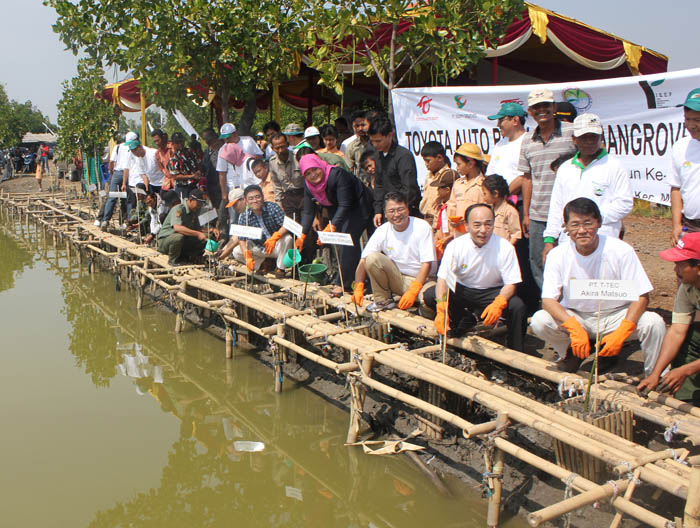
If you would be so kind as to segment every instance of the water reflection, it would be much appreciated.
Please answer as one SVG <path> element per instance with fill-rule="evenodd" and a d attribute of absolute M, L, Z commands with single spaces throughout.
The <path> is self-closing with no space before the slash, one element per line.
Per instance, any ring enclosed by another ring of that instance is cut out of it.
<path fill-rule="evenodd" d="M 0 267 L 0 292 L 11 289 L 15 286 L 15 280 L 27 267 L 31 268 L 33 264 L 33 256 L 27 248 L 3 229 L 0 229 L 0 254 L 4 263 Z"/>

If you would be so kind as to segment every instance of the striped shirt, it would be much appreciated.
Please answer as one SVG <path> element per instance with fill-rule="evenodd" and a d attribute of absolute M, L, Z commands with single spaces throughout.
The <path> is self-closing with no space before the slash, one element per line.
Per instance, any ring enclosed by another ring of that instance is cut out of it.
<path fill-rule="evenodd" d="M 542 222 L 547 222 L 550 201 L 556 173 L 551 169 L 552 162 L 561 156 L 566 155 L 571 158 L 577 151 L 572 139 L 573 125 L 567 122 L 561 122 L 557 120 L 554 131 L 548 141 L 544 142 L 540 134 L 539 126 L 531 133 L 526 134 L 523 140 L 518 167 L 519 172 L 531 174 L 532 186 L 532 194 L 529 212 L 530 219 Z"/>

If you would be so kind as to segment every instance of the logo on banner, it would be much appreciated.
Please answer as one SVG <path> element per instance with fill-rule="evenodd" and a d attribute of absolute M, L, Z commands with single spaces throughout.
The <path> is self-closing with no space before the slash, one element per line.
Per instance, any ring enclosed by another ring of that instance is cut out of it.
<path fill-rule="evenodd" d="M 672 106 L 670 100 L 673 94 L 672 90 L 655 89 L 664 83 L 665 79 L 660 79 L 651 82 L 645 81 L 640 81 L 639 84 L 645 95 L 647 102 L 648 109 L 664 108 Z"/>
<path fill-rule="evenodd" d="M 455 103 L 458 109 L 461 109 L 466 105 L 467 101 L 464 97 L 458 95 L 454 97 Z"/>
<path fill-rule="evenodd" d="M 562 94 L 564 100 L 570 103 L 580 112 L 584 112 L 592 106 L 592 99 L 590 95 L 583 90 L 576 88 L 570 88 L 563 91 Z"/>
<path fill-rule="evenodd" d="M 423 114 L 428 114 L 430 111 L 432 99 L 426 96 L 422 96 L 420 100 L 416 106 L 420 108 Z"/>
<path fill-rule="evenodd" d="M 525 107 L 526 106 L 524 102 L 524 101 L 519 98 L 513 98 L 509 99 L 505 99 L 500 101 L 500 105 L 507 103 L 513 103 L 518 104 Z"/>

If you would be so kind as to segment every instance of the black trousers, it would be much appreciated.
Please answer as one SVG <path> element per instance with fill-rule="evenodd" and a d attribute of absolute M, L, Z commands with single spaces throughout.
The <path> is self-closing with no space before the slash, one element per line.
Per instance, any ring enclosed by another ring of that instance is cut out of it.
<path fill-rule="evenodd" d="M 456 291 L 450 293 L 448 311 L 451 327 L 455 328 L 464 317 L 474 317 L 478 320 L 482 312 L 499 294 L 501 287 L 496 287 L 484 289 L 470 288 L 457 283 Z M 517 351 L 523 351 L 524 338 L 526 325 L 526 308 L 524 302 L 515 294 L 510 300 L 504 312 L 508 329 L 507 338 L 507 347 Z M 437 303 L 435 293 L 437 288 L 431 287 L 424 294 L 424 303 L 435 311 Z"/>
<path fill-rule="evenodd" d="M 341 245 L 337 246 L 341 272 L 345 291 L 352 291 L 352 283 L 354 280 L 355 272 L 360 260 L 361 255 L 360 238 L 363 232 L 367 229 L 371 229 L 372 221 L 372 217 L 364 217 L 358 214 L 348 216 L 341 224 L 335 227 L 338 232 L 349 233 L 352 237 L 354 245 L 350 246 Z M 340 284 L 340 277 L 338 277 L 335 284 Z"/>

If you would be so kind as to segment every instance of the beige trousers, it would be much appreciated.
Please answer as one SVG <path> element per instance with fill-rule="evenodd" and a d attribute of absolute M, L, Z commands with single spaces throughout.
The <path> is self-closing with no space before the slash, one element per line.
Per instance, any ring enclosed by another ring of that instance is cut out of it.
<path fill-rule="evenodd" d="M 394 262 L 388 257 L 380 252 L 376 252 L 369 255 L 365 260 L 365 268 L 371 282 L 375 302 L 381 302 L 386 300 L 395 295 L 401 296 L 407 291 L 411 284 L 416 278 L 413 276 L 402 274 Z M 423 304 L 423 293 L 436 282 L 427 279 L 416 300 Z"/>

